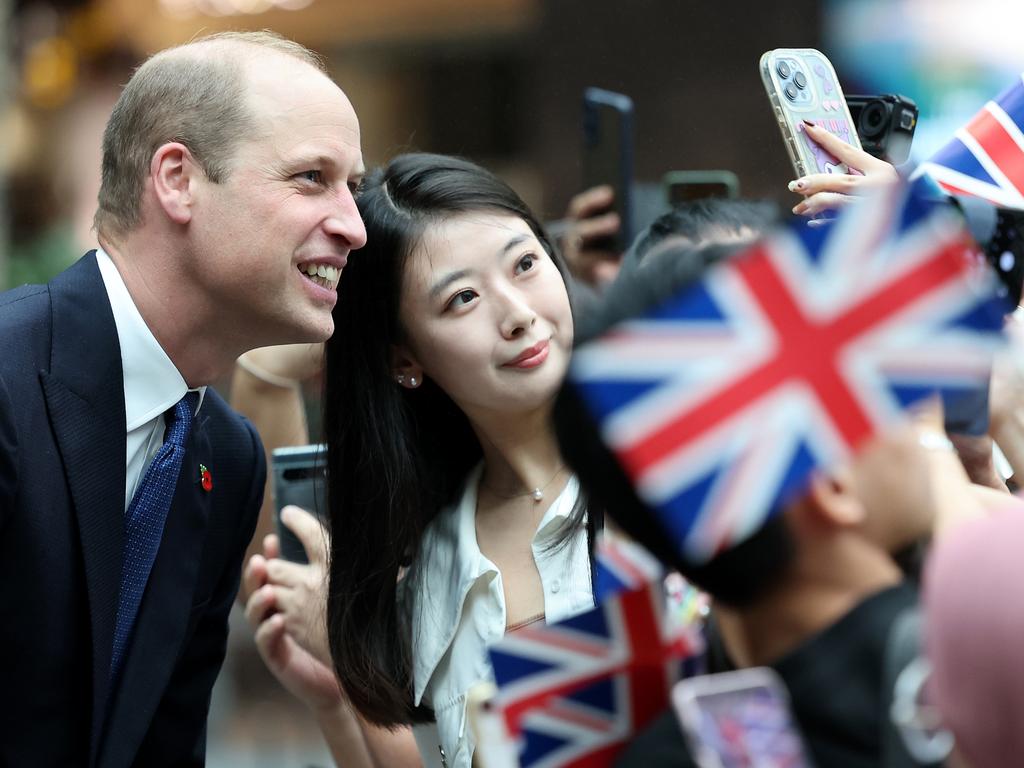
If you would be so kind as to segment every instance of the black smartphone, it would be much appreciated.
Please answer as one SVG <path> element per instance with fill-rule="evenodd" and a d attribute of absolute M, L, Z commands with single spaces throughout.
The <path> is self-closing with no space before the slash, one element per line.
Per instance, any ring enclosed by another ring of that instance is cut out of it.
<path fill-rule="evenodd" d="M 629 96 L 593 87 L 584 90 L 582 123 L 583 129 L 583 189 L 609 184 L 614 192 L 613 210 L 618 214 L 621 226 L 617 235 L 590 243 L 590 247 L 622 254 L 631 243 L 634 235 L 633 204 L 633 120 L 634 110 L 633 103 Z"/>
<path fill-rule="evenodd" d="M 663 176 L 663 186 L 667 203 L 672 207 L 702 199 L 713 198 L 734 199 L 739 197 L 739 180 L 734 172 L 726 170 L 711 170 L 707 171 L 670 171 Z"/>
<path fill-rule="evenodd" d="M 323 522 L 327 522 L 326 489 L 326 447 L 321 444 L 286 447 L 275 449 L 271 457 L 275 514 L 275 528 L 280 540 L 280 554 L 283 559 L 299 563 L 308 563 L 308 558 L 302 544 L 292 531 L 281 522 L 280 513 L 283 506 L 294 505 L 303 508 Z"/>

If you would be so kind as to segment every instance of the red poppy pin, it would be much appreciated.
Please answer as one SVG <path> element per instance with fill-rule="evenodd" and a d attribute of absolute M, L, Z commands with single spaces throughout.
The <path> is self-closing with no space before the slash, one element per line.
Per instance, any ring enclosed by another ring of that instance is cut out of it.
<path fill-rule="evenodd" d="M 212 476 L 208 468 L 204 464 L 199 464 L 201 484 L 204 491 L 208 492 L 212 490 L 213 485 Z"/>

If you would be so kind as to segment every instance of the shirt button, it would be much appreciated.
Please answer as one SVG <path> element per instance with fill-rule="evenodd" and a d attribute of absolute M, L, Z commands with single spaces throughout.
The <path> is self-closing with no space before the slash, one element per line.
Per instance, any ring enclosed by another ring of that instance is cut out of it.
<path fill-rule="evenodd" d="M 551 591 L 554 593 L 559 593 L 561 585 L 560 580 L 556 579 L 551 583 Z"/>

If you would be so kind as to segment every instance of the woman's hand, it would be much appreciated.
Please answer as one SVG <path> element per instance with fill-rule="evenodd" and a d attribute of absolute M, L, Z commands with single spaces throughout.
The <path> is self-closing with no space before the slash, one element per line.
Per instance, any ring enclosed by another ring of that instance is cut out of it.
<path fill-rule="evenodd" d="M 284 507 L 281 520 L 297 534 L 311 562 L 307 565 L 287 562 L 279 558 L 280 546 L 276 534 L 264 538 L 264 552 L 251 557 L 244 572 L 245 585 L 250 596 L 246 604 L 246 618 L 254 629 L 257 647 L 268 668 L 289 691 L 316 711 L 337 707 L 344 699 L 331 665 L 326 628 L 326 564 L 327 552 L 326 532 L 313 516 L 297 507 Z"/>
<path fill-rule="evenodd" d="M 804 130 L 811 139 L 856 173 L 846 174 L 811 174 L 790 182 L 789 190 L 804 195 L 805 199 L 792 208 L 793 214 L 814 216 L 824 211 L 837 209 L 848 204 L 858 196 L 866 194 L 869 190 L 895 183 L 900 177 L 893 166 L 844 141 L 827 130 L 816 125 L 804 122 Z"/>

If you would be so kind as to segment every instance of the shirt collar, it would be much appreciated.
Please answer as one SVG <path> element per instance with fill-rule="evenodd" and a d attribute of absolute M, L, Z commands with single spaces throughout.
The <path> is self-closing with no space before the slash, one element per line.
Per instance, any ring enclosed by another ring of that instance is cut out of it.
<path fill-rule="evenodd" d="M 189 389 L 184 379 L 151 332 L 137 308 L 117 268 L 108 254 L 98 247 L 96 257 L 109 300 L 117 331 L 121 355 L 127 432 L 131 432 L 174 406 Z M 200 395 L 196 410 L 200 410 L 207 387 L 202 386 L 196 389 Z"/>
<path fill-rule="evenodd" d="M 454 507 L 443 510 L 427 530 L 420 550 L 421 555 L 407 586 L 415 592 L 408 596 L 411 601 L 414 701 L 419 705 L 432 675 L 453 641 L 460 622 L 467 595 L 478 579 L 498 576 L 497 568 L 479 550 L 475 525 L 478 487 L 483 469 L 482 462 L 468 475 L 460 498 Z M 534 539 L 535 546 L 557 535 L 572 511 L 578 495 L 579 483 L 575 476 L 571 476 L 565 488 L 549 507 L 538 526 Z"/>

